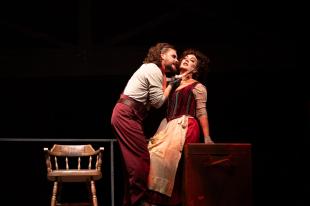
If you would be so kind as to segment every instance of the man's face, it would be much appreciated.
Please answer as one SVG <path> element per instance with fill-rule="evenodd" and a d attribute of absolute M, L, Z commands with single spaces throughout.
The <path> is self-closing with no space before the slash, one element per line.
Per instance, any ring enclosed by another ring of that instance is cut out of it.
<path fill-rule="evenodd" d="M 167 49 L 169 50 L 165 53 L 161 54 L 162 60 L 162 62 L 166 69 L 166 72 L 172 72 L 176 73 L 177 72 L 177 68 L 178 64 L 177 54 L 176 50 L 172 49 Z M 169 70 L 171 71 L 168 71 Z"/>

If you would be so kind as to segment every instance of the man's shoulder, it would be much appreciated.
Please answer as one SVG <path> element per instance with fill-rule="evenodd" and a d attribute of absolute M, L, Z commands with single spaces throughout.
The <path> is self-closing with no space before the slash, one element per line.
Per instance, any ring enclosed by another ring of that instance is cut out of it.
<path fill-rule="evenodd" d="M 143 63 L 140 68 L 153 68 L 160 69 L 156 64 L 152 63 Z"/>
<path fill-rule="evenodd" d="M 138 70 L 141 72 L 148 73 L 161 73 L 161 72 L 160 68 L 155 64 L 153 63 L 146 63 L 142 64 Z"/>

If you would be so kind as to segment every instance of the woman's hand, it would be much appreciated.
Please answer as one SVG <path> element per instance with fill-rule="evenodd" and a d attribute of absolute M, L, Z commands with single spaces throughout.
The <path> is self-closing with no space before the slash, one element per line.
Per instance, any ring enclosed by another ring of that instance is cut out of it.
<path fill-rule="evenodd" d="M 212 141 L 210 136 L 206 136 L 205 138 L 204 136 L 204 143 L 207 144 L 214 144 L 214 142 Z"/>

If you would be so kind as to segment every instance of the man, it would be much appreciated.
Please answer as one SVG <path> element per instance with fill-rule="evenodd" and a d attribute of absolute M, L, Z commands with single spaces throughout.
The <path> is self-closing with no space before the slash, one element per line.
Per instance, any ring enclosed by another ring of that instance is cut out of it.
<path fill-rule="evenodd" d="M 151 107 L 160 108 L 166 100 L 173 86 L 173 81 L 167 85 L 166 80 L 166 72 L 175 71 L 178 62 L 176 49 L 170 43 L 158 43 L 150 48 L 147 55 L 142 64 L 129 80 L 124 90 L 114 108 L 111 119 L 111 123 L 116 135 L 123 158 L 125 184 L 123 206 L 129 206 L 148 205 L 144 201 L 147 188 L 147 184 L 150 162 L 149 152 L 147 146 L 147 141 L 143 129 L 143 121 L 148 111 Z"/>

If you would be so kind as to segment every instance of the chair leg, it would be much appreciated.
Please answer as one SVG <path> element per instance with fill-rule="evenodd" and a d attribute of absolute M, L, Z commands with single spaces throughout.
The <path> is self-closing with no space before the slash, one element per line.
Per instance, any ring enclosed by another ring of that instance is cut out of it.
<path fill-rule="evenodd" d="M 56 181 L 54 181 L 53 189 L 52 194 L 51 202 L 51 206 L 56 206 L 56 198 L 58 187 L 58 182 Z"/>
<path fill-rule="evenodd" d="M 97 200 L 96 191 L 95 181 L 93 180 L 90 181 L 91 185 L 91 189 L 92 197 L 93 206 L 98 206 Z"/>

